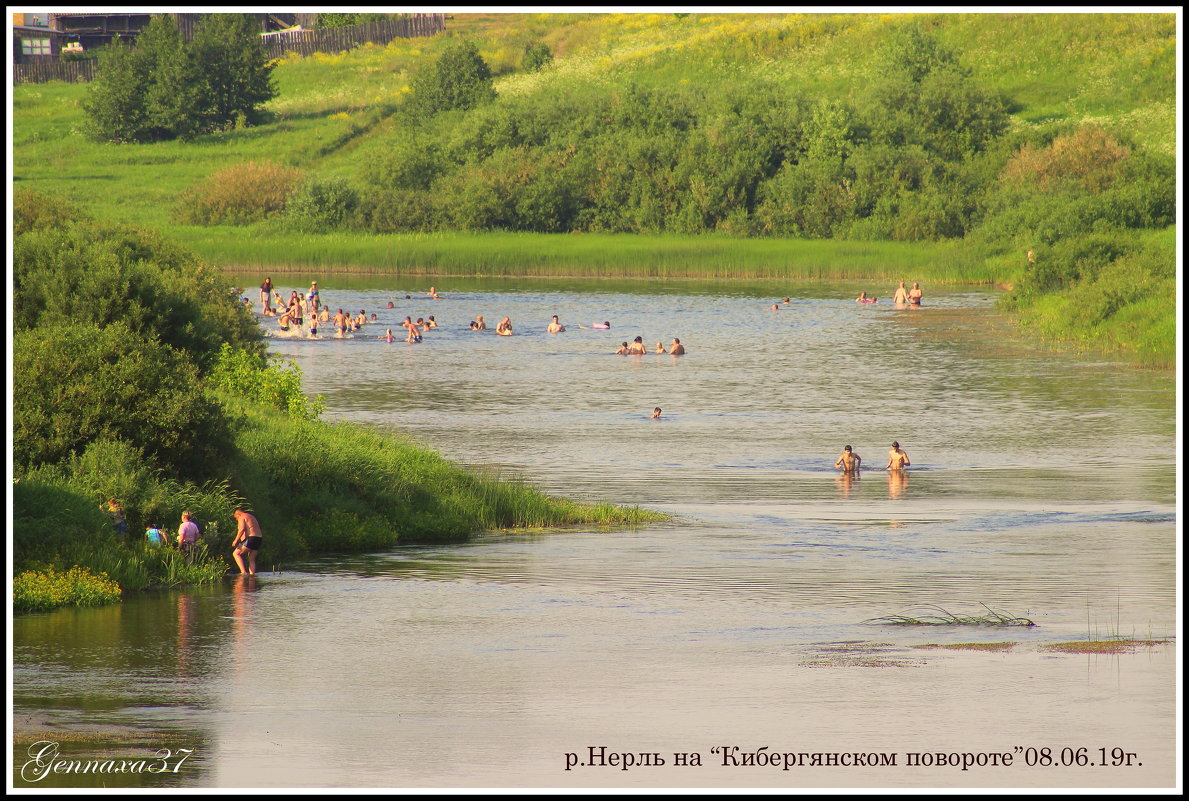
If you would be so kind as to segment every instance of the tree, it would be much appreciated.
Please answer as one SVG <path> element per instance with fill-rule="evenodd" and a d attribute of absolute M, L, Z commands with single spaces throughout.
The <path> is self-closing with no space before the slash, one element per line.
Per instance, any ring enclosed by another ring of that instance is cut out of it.
<path fill-rule="evenodd" d="M 495 99 L 496 94 L 490 69 L 478 52 L 474 44 L 468 40 L 463 40 L 449 46 L 435 62 L 417 73 L 413 80 L 413 104 L 415 109 L 428 115 L 455 109 L 470 109 Z"/>
<path fill-rule="evenodd" d="M 122 143 L 146 141 L 146 134 L 149 127 L 146 98 L 150 80 L 142 61 L 131 47 L 116 39 L 100 51 L 97 75 L 90 85 L 86 96 L 80 104 L 88 118 L 87 133 L 92 139 L 105 142 Z"/>
<path fill-rule="evenodd" d="M 540 40 L 535 40 L 528 43 L 525 48 L 523 62 L 524 69 L 529 72 L 535 72 L 540 70 L 552 63 L 553 59 L 553 55 L 546 43 Z"/>

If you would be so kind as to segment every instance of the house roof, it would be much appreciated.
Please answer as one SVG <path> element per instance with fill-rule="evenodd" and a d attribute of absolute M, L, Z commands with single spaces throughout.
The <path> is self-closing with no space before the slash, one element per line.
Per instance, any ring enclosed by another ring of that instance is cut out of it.
<path fill-rule="evenodd" d="M 13 25 L 12 30 L 16 33 L 35 34 L 43 36 L 67 36 L 67 32 L 55 30 L 49 27 L 33 26 Z"/>

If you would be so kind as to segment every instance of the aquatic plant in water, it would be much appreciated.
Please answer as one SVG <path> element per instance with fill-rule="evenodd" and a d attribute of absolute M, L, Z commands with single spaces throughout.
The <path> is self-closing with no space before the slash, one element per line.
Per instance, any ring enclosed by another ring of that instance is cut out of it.
<path fill-rule="evenodd" d="M 910 626 L 954 626 L 1036 626 L 1034 622 L 1027 618 L 1015 616 L 994 610 L 984 604 L 980 604 L 988 611 L 982 615 L 957 615 L 935 605 L 922 605 L 919 609 L 935 610 L 935 613 L 916 615 L 891 615 L 865 620 L 863 624 L 901 625 Z"/>

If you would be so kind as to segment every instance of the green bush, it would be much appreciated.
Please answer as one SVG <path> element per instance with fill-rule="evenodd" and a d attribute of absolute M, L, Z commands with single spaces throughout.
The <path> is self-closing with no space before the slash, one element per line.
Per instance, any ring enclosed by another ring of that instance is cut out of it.
<path fill-rule="evenodd" d="M 496 96 L 491 70 L 478 52 L 474 43 L 468 40 L 461 40 L 446 48 L 433 64 L 428 65 L 417 72 L 412 81 L 413 107 L 426 116 L 457 109 L 465 110 L 494 100 Z"/>
<path fill-rule="evenodd" d="M 349 182 L 341 178 L 317 179 L 308 181 L 287 201 L 282 219 L 285 229 L 307 233 L 318 233 L 330 231 L 346 225 L 353 220 L 360 203 L 359 193 Z"/>
<path fill-rule="evenodd" d="M 44 611 L 67 605 L 86 606 L 96 606 L 119 601 L 121 596 L 121 588 L 103 573 L 97 575 L 82 567 L 74 567 L 62 573 L 52 569 L 42 571 L 27 571 L 13 578 L 13 611 Z"/>
<path fill-rule="evenodd" d="M 157 464 L 179 476 L 206 477 L 216 475 L 230 448 L 230 427 L 217 402 L 208 399 L 193 364 L 163 343 L 141 337 L 119 320 L 102 328 L 84 324 L 59 324 L 16 333 L 13 345 L 13 463 L 21 468 L 62 461 L 99 438 L 118 439 L 134 444 Z"/>
<path fill-rule="evenodd" d="M 236 349 L 224 343 L 217 360 L 208 377 L 211 386 L 242 399 L 248 399 L 285 412 L 298 419 L 316 419 L 326 407 L 320 394 L 310 401 L 301 391 L 301 369 L 293 362 L 287 362 Z"/>
<path fill-rule="evenodd" d="M 547 44 L 540 40 L 534 40 L 526 44 L 523 57 L 523 67 L 526 72 L 537 72 L 553 62 L 553 55 Z"/>
<path fill-rule="evenodd" d="M 198 225 L 247 225 L 281 213 L 292 195 L 305 180 L 301 170 L 271 162 L 258 162 L 250 161 L 228 167 L 195 184 L 182 195 L 174 214 L 175 222 Z"/>

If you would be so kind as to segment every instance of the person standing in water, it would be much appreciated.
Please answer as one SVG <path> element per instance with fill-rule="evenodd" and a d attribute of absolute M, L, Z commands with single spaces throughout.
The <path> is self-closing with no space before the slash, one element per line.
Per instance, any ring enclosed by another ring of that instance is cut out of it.
<path fill-rule="evenodd" d="M 919 282 L 914 282 L 913 287 L 908 293 L 908 300 L 910 305 L 918 306 L 920 305 L 923 294 L 922 290 L 920 289 Z"/>
<path fill-rule="evenodd" d="M 262 314 L 270 317 L 273 286 L 271 281 L 271 277 L 267 277 L 260 288 L 260 297 L 262 304 Z"/>
<path fill-rule="evenodd" d="M 895 291 L 893 299 L 894 303 L 898 305 L 903 305 L 908 303 L 908 290 L 906 289 L 904 281 L 900 281 L 898 287 Z"/>
<path fill-rule="evenodd" d="M 237 533 L 233 543 L 233 556 L 242 574 L 256 575 L 256 558 L 262 543 L 262 534 L 258 520 L 255 516 L 241 509 L 237 509 L 234 513 L 237 523 Z M 244 559 L 245 555 L 249 561 L 245 567 Z"/>
<path fill-rule="evenodd" d="M 684 355 L 686 351 L 679 339 L 674 337 L 669 352 L 672 355 Z"/>
<path fill-rule="evenodd" d="M 659 407 L 655 407 L 649 419 L 656 419 L 661 417 L 662 409 Z"/>
<path fill-rule="evenodd" d="M 860 456 L 856 453 L 854 453 L 851 445 L 846 445 L 843 450 L 842 454 L 836 462 L 834 467 L 843 469 L 846 473 L 857 472 L 859 469 L 862 461 Z"/>
<path fill-rule="evenodd" d="M 560 324 L 558 315 L 553 315 L 550 323 L 547 329 L 547 333 L 554 333 L 563 332 L 566 330 L 564 325 Z"/>
<path fill-rule="evenodd" d="M 901 450 L 898 441 L 893 441 L 891 450 L 888 452 L 889 460 L 885 468 L 887 470 L 898 470 L 911 465 L 908 455 L 905 451 Z"/>
<path fill-rule="evenodd" d="M 627 355 L 645 355 L 647 352 L 642 340 L 642 336 L 637 336 L 628 347 Z"/>

